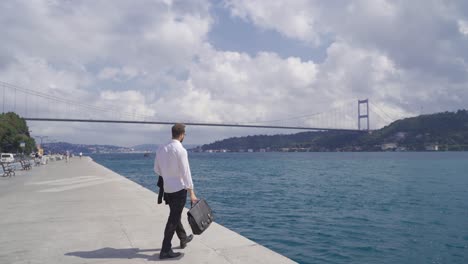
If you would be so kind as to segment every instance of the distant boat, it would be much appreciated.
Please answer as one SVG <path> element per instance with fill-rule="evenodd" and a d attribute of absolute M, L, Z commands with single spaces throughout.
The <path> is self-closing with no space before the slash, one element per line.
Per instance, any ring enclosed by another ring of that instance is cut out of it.
<path fill-rule="evenodd" d="M 147 151 L 145 154 L 144 152 L 144 157 L 149 157 L 150 155 L 149 151 L 148 153 Z"/>

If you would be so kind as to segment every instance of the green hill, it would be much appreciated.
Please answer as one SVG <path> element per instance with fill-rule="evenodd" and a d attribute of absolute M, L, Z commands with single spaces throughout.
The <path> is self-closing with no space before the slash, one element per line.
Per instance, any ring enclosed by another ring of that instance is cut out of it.
<path fill-rule="evenodd" d="M 30 153 L 35 150 L 35 140 L 30 137 L 29 130 L 25 120 L 21 118 L 16 114 L 12 112 L 0 114 L 0 152 L 20 153 L 24 150 L 20 146 L 21 141 L 25 143 L 24 153 Z"/>
<path fill-rule="evenodd" d="M 468 150 L 468 111 L 464 110 L 460 110 L 456 112 L 446 112 L 415 117 L 398 120 L 387 126 L 381 129 L 376 131 L 367 137 L 363 139 L 362 143 L 366 144 L 377 143 L 383 143 L 394 142 L 410 150 L 423 150 L 429 145 L 438 145 L 450 150 Z"/>
<path fill-rule="evenodd" d="M 435 145 L 440 150 L 468 150 L 468 112 L 465 110 L 460 110 L 456 112 L 448 112 L 426 115 L 398 120 L 383 128 L 369 133 L 361 132 L 303 132 L 295 134 L 285 135 L 261 135 L 230 138 L 201 146 L 201 150 L 218 150 L 239 151 L 250 149 L 257 151 L 261 149 L 268 149 L 274 151 L 368 151 L 378 151 L 386 148 L 391 149 L 419 151 L 430 149 L 435 149 Z"/>

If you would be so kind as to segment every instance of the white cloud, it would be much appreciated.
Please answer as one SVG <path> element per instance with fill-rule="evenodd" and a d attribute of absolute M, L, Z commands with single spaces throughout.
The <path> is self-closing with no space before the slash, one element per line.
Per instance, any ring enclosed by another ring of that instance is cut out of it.
<path fill-rule="evenodd" d="M 0 72 L 0 79 L 4 82 L 17 85 L 42 94 L 63 98 L 69 100 L 88 100 L 89 92 L 81 88 L 87 86 L 91 81 L 91 77 L 88 73 L 84 72 L 79 68 L 72 66 L 68 69 L 60 69 L 48 63 L 45 59 L 34 57 L 20 56 L 13 58 L 13 62 Z M 50 105 L 51 100 L 43 97 L 31 96 L 31 101 L 27 104 L 32 105 L 37 104 L 38 109 L 42 114 L 44 108 Z M 23 98 L 28 94 L 23 92 L 20 89 L 17 89 L 17 96 Z M 10 96 L 14 90 L 10 89 L 6 91 Z"/>
<path fill-rule="evenodd" d="M 466 36 L 468 36 L 468 21 L 464 20 L 460 20 L 456 21 L 458 22 L 458 29 L 460 33 Z"/>
<path fill-rule="evenodd" d="M 232 15 L 250 21 L 259 28 L 275 30 L 286 36 L 308 43 L 314 38 L 318 43 L 331 38 L 335 40 L 328 49 L 327 56 L 323 64 L 317 67 L 322 74 L 321 85 L 333 87 L 332 94 L 367 96 L 376 100 L 381 100 L 412 113 L 423 104 L 433 111 L 452 110 L 456 107 L 467 107 L 462 104 L 454 104 L 448 103 L 454 92 L 460 92 L 458 88 L 461 83 L 468 84 L 465 61 L 468 61 L 468 39 L 460 39 L 458 34 L 465 32 L 467 8 L 463 1 L 454 1 L 450 3 L 434 1 L 391 1 L 383 0 L 325 1 L 260 1 L 226 0 L 226 5 L 230 10 Z M 311 26 L 306 28 L 302 34 L 294 34 L 289 22 L 302 17 L 307 17 Z M 329 74 L 328 78 L 323 78 L 323 74 Z M 348 90 L 339 88 L 342 84 Z M 443 97 L 433 97 L 434 93 Z M 466 95 L 462 92 L 458 97 Z"/>
<path fill-rule="evenodd" d="M 110 67 L 106 67 L 104 68 L 98 73 L 97 78 L 101 80 L 126 81 L 127 81 L 137 77 L 141 75 L 145 75 L 147 73 L 141 72 L 136 68 L 127 66 L 124 67 L 120 68 Z"/>
<path fill-rule="evenodd" d="M 156 113 L 156 111 L 148 106 L 148 102 L 146 100 L 144 96 L 141 92 L 133 90 L 121 91 L 116 92 L 114 91 L 106 90 L 101 92 L 98 100 L 96 105 L 104 109 L 112 109 L 113 111 L 108 113 L 109 118 L 122 118 L 127 119 L 140 120 L 154 116 Z M 120 116 L 115 116 L 116 114 L 120 114 Z"/>
<path fill-rule="evenodd" d="M 217 115 L 217 119 L 226 121 L 231 120 L 238 122 L 269 118 L 279 115 L 283 117 L 288 115 L 284 108 L 286 106 L 290 107 L 291 112 L 300 111 L 301 98 L 296 97 L 302 95 L 304 100 L 314 92 L 313 85 L 317 72 L 316 66 L 313 62 L 302 61 L 297 58 L 282 59 L 274 53 L 259 53 L 255 58 L 244 53 L 209 51 L 201 59 L 199 64 L 194 64 L 190 70 L 191 74 L 190 84 L 196 89 L 209 94 L 211 102 L 218 102 L 216 111 L 210 111 Z"/>
<path fill-rule="evenodd" d="M 106 67 L 100 71 L 98 75 L 98 78 L 102 80 L 111 79 L 115 80 L 118 75 L 119 75 L 120 71 L 120 69 L 118 68 L 108 67 Z"/>
<path fill-rule="evenodd" d="M 13 20 L 15 25 L 8 27 L 2 27 L 1 32 L 9 37 L 2 40 L 2 49 L 8 49 L 13 53 L 22 53 L 31 56 L 42 56 L 53 62 L 68 62 L 72 61 L 82 64 L 103 62 L 107 64 L 112 63 L 134 67 L 161 68 L 175 66 L 189 62 L 198 48 L 202 45 L 211 23 L 211 18 L 208 13 L 209 4 L 201 0 L 194 9 L 194 13 L 187 12 L 167 1 L 141 1 L 135 2 L 119 0 L 111 3 L 104 1 L 85 2 L 65 1 L 21 1 L 1 2 L 0 7 L 3 11 L 0 21 L 3 25 L 11 24 Z M 18 19 L 18 11 L 21 11 L 21 19 Z"/>
<path fill-rule="evenodd" d="M 266 29 L 273 29 L 278 31 L 286 36 L 317 44 L 319 40 L 319 32 L 317 32 L 317 27 L 320 19 L 315 5 L 311 5 L 311 1 L 307 0 L 283 1 L 261 1 L 239 0 L 228 0 L 224 3 L 231 11 L 231 15 L 240 17 L 245 20 L 249 20 L 260 27 Z"/>
<path fill-rule="evenodd" d="M 35 100 L 33 107 L 29 106 L 28 114 L 36 116 L 47 115 L 57 117 L 95 118 L 116 115 L 114 111 L 101 111 L 105 108 L 119 109 L 127 113 L 127 117 L 142 115 L 147 116 L 155 115 L 159 106 L 154 106 L 154 92 L 159 96 L 174 93 L 171 87 L 163 86 L 167 80 L 173 81 L 169 73 L 177 75 L 187 65 L 191 63 L 193 58 L 203 46 L 212 21 L 209 11 L 210 4 L 206 1 L 194 1 L 182 4 L 177 1 L 140 1 L 136 2 L 120 0 L 111 2 L 105 1 L 82 2 L 68 1 L 18 1 L 0 2 L 0 23 L 7 26 L 0 28 L 0 35 L 9 36 L 0 42 L 0 80 L 51 95 L 78 102 L 87 106 L 55 102 L 49 99 L 40 98 Z M 50 131 L 51 125 L 64 133 L 69 133 L 52 122 L 34 125 L 36 131 Z M 126 144 L 136 139 L 127 137 L 122 143 Z M 86 127 L 86 124 L 68 124 L 74 127 Z M 26 100 L 22 104 L 22 111 L 26 114 Z M 17 104 L 9 101 L 12 110 Z M 28 105 L 34 100 L 30 96 Z"/>

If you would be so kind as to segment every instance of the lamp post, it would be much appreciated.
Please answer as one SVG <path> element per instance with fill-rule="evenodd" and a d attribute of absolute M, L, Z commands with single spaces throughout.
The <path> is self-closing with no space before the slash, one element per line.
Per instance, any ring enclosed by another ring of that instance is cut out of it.
<path fill-rule="evenodd" d="M 42 148 L 42 145 L 43 139 L 47 139 L 49 137 L 47 136 L 34 136 L 35 138 L 39 138 L 40 140 L 40 145 Z"/>
<path fill-rule="evenodd" d="M 36 138 L 40 139 L 40 144 L 38 150 L 41 156 L 42 155 L 44 154 L 43 151 L 41 151 L 42 148 L 43 150 L 42 145 L 43 140 L 48 138 L 48 136 L 33 136 Z"/>
<path fill-rule="evenodd" d="M 24 155 L 26 144 L 23 140 L 21 143 L 20 141 L 20 147 L 22 151 L 21 154 L 21 159 L 24 159 Z"/>

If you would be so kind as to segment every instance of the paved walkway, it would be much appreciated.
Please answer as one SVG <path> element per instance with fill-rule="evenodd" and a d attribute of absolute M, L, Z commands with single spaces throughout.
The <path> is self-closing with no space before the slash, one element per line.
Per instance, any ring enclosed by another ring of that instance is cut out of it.
<path fill-rule="evenodd" d="M 75 158 L 68 163 L 64 161 L 56 161 L 40 167 L 35 167 L 30 171 L 19 171 L 15 177 L 0 177 L 0 263 L 12 264 L 17 263 L 139 263 L 166 261 L 173 263 L 212 263 L 216 264 L 231 263 L 293 263 L 291 260 L 251 241 L 214 222 L 205 233 L 196 237 L 184 250 L 178 248 L 179 242 L 175 235 L 173 240 L 174 250 L 185 254 L 177 260 L 158 260 L 159 253 L 168 212 L 168 206 L 157 205 L 157 195 L 135 183 L 94 162 L 89 158 Z M 184 211 L 183 216 L 185 229 L 190 230 Z"/>

